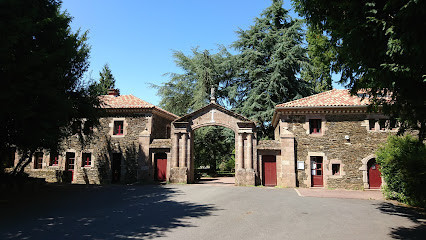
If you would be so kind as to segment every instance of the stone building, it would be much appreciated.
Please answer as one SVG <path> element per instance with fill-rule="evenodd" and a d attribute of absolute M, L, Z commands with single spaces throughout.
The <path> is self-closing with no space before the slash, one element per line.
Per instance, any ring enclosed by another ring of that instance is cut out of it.
<path fill-rule="evenodd" d="M 394 134 L 398 131 L 396 121 L 390 120 L 382 114 L 368 113 L 367 108 L 368 101 L 358 96 L 351 96 L 347 90 L 332 90 L 282 104 L 277 105 L 273 117 L 272 123 L 275 128 L 275 141 L 260 141 L 258 146 L 262 183 L 268 185 L 276 185 L 284 187 L 318 187 L 356 189 L 373 188 L 380 188 L 382 181 L 374 155 L 380 144 L 385 142 L 389 134 Z"/>
<path fill-rule="evenodd" d="M 44 178 L 49 182 L 69 181 L 73 183 L 87 183 L 91 184 L 110 183 L 129 183 L 139 181 L 150 181 L 157 177 L 164 178 L 166 173 L 155 174 L 157 161 L 165 163 L 170 155 L 170 130 L 171 123 L 177 116 L 158 107 L 144 101 L 132 95 L 126 95 L 120 96 L 117 90 L 110 90 L 109 95 L 100 96 L 103 103 L 101 107 L 105 110 L 107 116 L 100 118 L 100 125 L 94 129 L 94 134 L 87 144 L 82 144 L 80 137 L 87 137 L 83 135 L 76 134 L 68 138 L 62 143 L 58 152 L 52 152 L 48 150 L 41 150 L 35 153 L 30 164 L 26 167 L 25 172 L 32 177 Z M 15 162 L 19 160 L 19 156 L 15 156 Z"/>
<path fill-rule="evenodd" d="M 159 180 L 175 183 L 194 183 L 194 130 L 207 126 L 221 126 L 233 130 L 235 134 L 235 185 L 261 185 L 287 187 L 317 187 L 354 189 L 373 188 L 380 188 L 382 181 L 374 155 L 380 144 L 384 143 L 388 135 L 397 133 L 397 123 L 378 113 L 369 113 L 367 109 L 368 101 L 358 96 L 351 96 L 347 90 L 331 90 L 325 92 L 282 104 L 276 106 L 272 122 L 275 129 L 275 140 L 257 140 L 255 122 L 245 117 L 228 110 L 216 103 L 213 92 L 210 104 L 192 113 L 179 117 L 131 95 L 119 96 L 117 92 L 101 97 L 104 102 L 102 106 L 107 111 L 107 116 L 100 119 L 100 124 L 88 145 L 82 146 L 77 135 L 68 138 L 62 145 L 61 152 L 53 153 L 45 150 L 36 153 L 26 170 L 31 176 L 44 178 L 49 182 L 63 181 L 65 176 L 71 174 L 71 183 L 103 183 L 147 181 Z"/>

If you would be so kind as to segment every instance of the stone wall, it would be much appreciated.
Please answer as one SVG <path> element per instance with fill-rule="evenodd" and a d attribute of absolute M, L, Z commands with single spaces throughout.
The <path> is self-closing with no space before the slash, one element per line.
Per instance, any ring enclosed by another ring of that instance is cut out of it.
<path fill-rule="evenodd" d="M 288 130 L 294 134 L 295 138 L 296 161 L 300 161 L 304 162 L 304 170 L 296 170 L 297 187 L 311 187 L 311 175 L 310 156 L 323 156 L 323 173 L 324 187 L 330 188 L 363 189 L 363 175 L 360 169 L 362 165 L 361 160 L 367 156 L 372 155 L 378 149 L 379 145 L 385 142 L 389 134 L 393 134 L 397 131 L 368 131 L 367 114 L 325 114 L 320 116 L 296 115 L 287 116 L 284 120 L 287 124 Z M 309 134 L 309 118 L 322 119 L 322 134 Z M 332 164 L 340 164 L 340 175 L 332 175 Z M 344 138 L 349 136 L 349 139 Z"/>
<path fill-rule="evenodd" d="M 152 127 L 152 135 L 151 139 L 163 139 L 170 138 L 170 132 L 169 133 L 168 137 L 166 127 L 168 126 L 170 131 L 170 127 L 172 120 L 167 119 L 163 117 L 156 115 L 153 116 Z"/>
<path fill-rule="evenodd" d="M 34 169 L 34 160 L 26 167 L 25 171 L 31 176 L 44 178 L 49 182 L 57 182 L 57 172 L 65 170 L 66 152 L 75 152 L 75 161 L 73 183 L 85 184 L 90 184 L 111 183 L 111 163 L 113 153 L 122 153 L 121 164 L 120 182 L 127 183 L 135 182 L 139 179 L 144 179 L 143 173 L 149 174 L 151 165 L 149 158 L 142 158 L 139 143 L 139 134 L 144 131 L 147 126 L 150 114 L 140 114 L 132 113 L 105 117 L 100 119 L 100 125 L 94 129 L 94 133 L 84 145 L 80 139 L 87 137 L 76 134 L 66 139 L 60 146 L 59 159 L 59 164 L 56 166 L 49 166 L 50 154 L 47 150 L 43 150 L 43 162 L 42 169 Z M 124 135 L 112 135 L 112 129 L 114 120 L 124 120 Z M 82 166 L 82 154 L 86 152 L 91 152 L 91 166 Z"/>

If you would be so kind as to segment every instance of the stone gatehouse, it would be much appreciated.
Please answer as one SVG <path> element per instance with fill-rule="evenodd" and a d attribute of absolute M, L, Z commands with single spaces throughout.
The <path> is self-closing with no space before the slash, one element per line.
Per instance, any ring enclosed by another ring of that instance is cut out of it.
<path fill-rule="evenodd" d="M 192 113 L 179 117 L 131 95 L 120 96 L 116 91 L 111 91 L 111 95 L 101 96 L 107 116 L 100 119 L 100 124 L 89 144 L 82 147 L 77 134 L 62 143 L 61 152 L 53 153 L 42 149 L 34 155 L 32 161 L 25 170 L 31 176 L 44 178 L 49 182 L 65 181 L 63 176 L 72 175 L 68 181 L 75 183 L 127 183 L 139 181 L 165 181 L 177 183 L 194 183 L 194 170 L 193 131 L 204 126 L 224 126 L 235 132 L 236 185 L 261 185 L 287 187 L 319 187 L 357 189 L 368 188 L 380 188 L 382 181 L 375 159 L 374 153 L 380 144 L 385 142 L 388 135 L 397 133 L 397 123 L 381 114 L 367 112 L 367 101 L 357 96 L 350 96 L 347 90 L 331 90 L 325 92 L 282 104 L 276 106 L 272 122 L 275 129 L 275 140 L 257 140 L 255 123 L 249 119 L 226 109 L 216 103 L 213 95 L 210 104 Z"/>

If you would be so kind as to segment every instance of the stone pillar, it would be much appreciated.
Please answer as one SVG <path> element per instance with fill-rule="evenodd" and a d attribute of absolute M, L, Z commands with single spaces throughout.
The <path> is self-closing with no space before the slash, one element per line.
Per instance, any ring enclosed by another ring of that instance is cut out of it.
<path fill-rule="evenodd" d="M 179 166 L 178 162 L 179 160 L 179 137 L 180 139 L 179 133 L 175 133 L 173 137 L 173 143 L 172 150 L 173 148 L 172 159 L 172 167 L 175 168 Z"/>
<path fill-rule="evenodd" d="M 252 129 L 246 128 L 240 128 L 238 134 L 238 163 L 239 165 L 235 175 L 235 185 L 240 186 L 245 186 L 249 185 L 254 186 L 255 184 L 255 173 L 253 169 L 253 158 Z M 247 134 L 247 148 L 246 150 L 244 140 L 243 138 L 244 134 Z M 247 151 L 246 153 L 245 155 L 245 151 Z"/>
<path fill-rule="evenodd" d="M 187 139 L 187 133 L 183 133 L 182 136 L 182 144 L 181 153 L 181 157 L 179 165 L 181 167 L 187 167 L 187 144 L 188 146 Z"/>
<path fill-rule="evenodd" d="M 252 133 L 249 133 L 247 136 L 247 142 L 248 144 L 247 149 L 248 153 L 247 156 L 247 160 L 248 164 L 246 168 L 249 169 L 253 169 L 253 144 Z"/>
<path fill-rule="evenodd" d="M 187 123 L 183 122 L 181 123 L 175 123 L 173 126 L 173 141 L 172 145 L 173 153 L 172 160 L 173 164 L 170 170 L 170 176 L 169 181 L 172 183 L 188 183 L 188 172 L 187 161 L 188 155 L 187 151 L 188 147 L 188 140 Z"/>
<path fill-rule="evenodd" d="M 278 173 L 278 179 L 277 185 L 284 187 L 296 187 L 296 178 L 295 161 L 296 163 L 295 154 L 295 138 L 293 134 L 284 126 L 280 134 L 281 148 L 281 163 L 282 168 L 281 173 Z"/>
<path fill-rule="evenodd" d="M 238 169 L 242 169 L 244 168 L 243 163 L 244 165 L 244 148 L 243 133 L 238 133 Z"/>

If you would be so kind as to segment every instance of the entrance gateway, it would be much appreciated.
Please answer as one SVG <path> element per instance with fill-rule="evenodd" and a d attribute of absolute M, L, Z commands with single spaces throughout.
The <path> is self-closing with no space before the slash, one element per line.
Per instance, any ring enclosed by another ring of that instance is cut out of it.
<path fill-rule="evenodd" d="M 254 122 L 240 115 L 228 110 L 217 104 L 214 95 L 214 89 L 212 89 L 211 99 L 210 104 L 192 113 L 186 115 L 172 122 L 171 136 L 172 144 L 172 152 L 170 168 L 170 176 L 169 181 L 173 183 L 194 183 L 194 130 L 207 126 L 220 126 L 228 128 L 234 131 L 235 135 L 235 157 L 236 161 L 235 166 L 235 185 L 256 185 L 256 179 L 259 179 L 256 147 L 257 141 Z"/>

